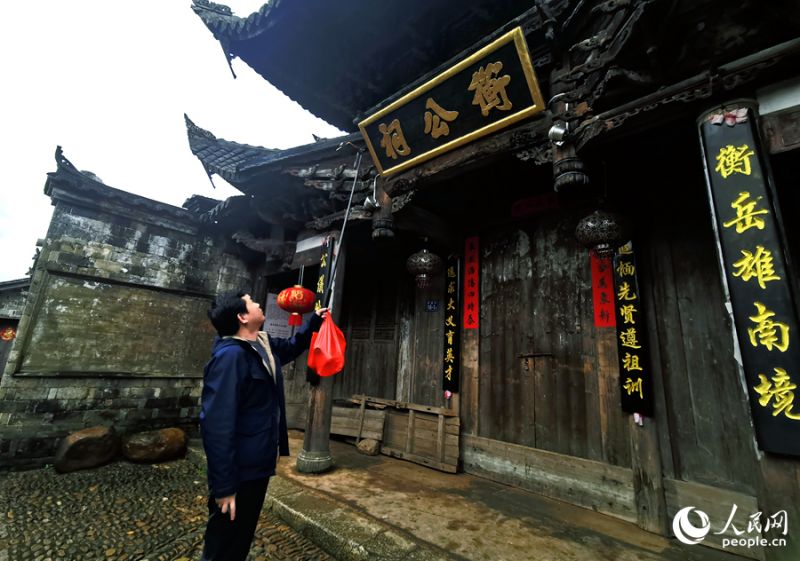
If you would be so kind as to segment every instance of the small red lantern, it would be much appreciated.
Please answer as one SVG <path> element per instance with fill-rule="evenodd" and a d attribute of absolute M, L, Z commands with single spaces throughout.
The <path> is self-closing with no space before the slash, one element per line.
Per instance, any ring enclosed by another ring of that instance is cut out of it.
<path fill-rule="evenodd" d="M 310 290 L 298 285 L 283 290 L 278 294 L 277 303 L 280 308 L 290 313 L 288 324 L 294 326 L 302 325 L 302 314 L 308 313 L 314 309 L 315 301 L 315 294 Z"/>
<path fill-rule="evenodd" d="M 7 342 L 13 340 L 16 336 L 16 331 L 11 327 L 7 327 L 0 332 L 0 340 Z"/>

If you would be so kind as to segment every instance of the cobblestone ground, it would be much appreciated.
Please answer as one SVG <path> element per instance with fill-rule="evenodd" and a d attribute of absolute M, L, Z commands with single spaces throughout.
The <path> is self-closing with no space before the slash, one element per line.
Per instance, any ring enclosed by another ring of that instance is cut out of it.
<path fill-rule="evenodd" d="M 205 475 L 203 469 L 188 460 L 161 464 L 142 465 L 119 462 L 92 470 L 60 474 L 51 468 L 0 474 L 0 561 L 194 561 L 199 560 L 207 511 Z M 285 560 L 336 561 L 269 513 L 263 513 L 248 561 Z"/>

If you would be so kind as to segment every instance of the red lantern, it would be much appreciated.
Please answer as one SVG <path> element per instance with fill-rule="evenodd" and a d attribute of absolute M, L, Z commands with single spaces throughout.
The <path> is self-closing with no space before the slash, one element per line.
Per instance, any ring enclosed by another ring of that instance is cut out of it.
<path fill-rule="evenodd" d="M 298 326 L 302 324 L 302 314 L 308 313 L 314 309 L 315 301 L 315 294 L 310 290 L 298 285 L 283 290 L 278 294 L 277 303 L 280 308 L 290 313 L 288 324 L 294 326 Z"/>

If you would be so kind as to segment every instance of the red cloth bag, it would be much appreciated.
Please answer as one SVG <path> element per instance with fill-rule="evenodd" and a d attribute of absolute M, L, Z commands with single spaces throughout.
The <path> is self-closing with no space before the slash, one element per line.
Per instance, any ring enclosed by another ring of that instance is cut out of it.
<path fill-rule="evenodd" d="M 307 365 L 321 377 L 331 376 L 344 369 L 346 342 L 342 332 L 333 322 L 332 315 L 328 312 L 318 332 L 313 333 L 309 350 Z"/>

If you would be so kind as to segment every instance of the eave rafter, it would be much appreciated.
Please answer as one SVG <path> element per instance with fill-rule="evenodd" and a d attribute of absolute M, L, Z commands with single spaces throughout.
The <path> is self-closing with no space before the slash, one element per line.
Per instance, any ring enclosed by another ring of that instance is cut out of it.
<path fill-rule="evenodd" d="M 720 13 L 716 4 L 710 0 L 644 0 L 638 3 L 627 0 L 583 2 L 557 32 L 561 38 L 562 66 L 552 73 L 552 91 L 563 102 L 553 107 L 556 118 L 570 122 L 575 145 L 579 149 L 592 139 L 620 128 L 630 117 L 659 110 L 668 105 L 683 104 L 735 89 L 780 63 L 780 59 L 797 56 L 791 44 L 798 35 L 790 22 L 800 20 L 800 5 L 780 1 L 784 8 L 779 22 L 772 15 L 753 21 L 752 14 L 760 9 L 752 2 L 741 2 Z M 757 62 L 744 60 L 758 58 Z"/>
<path fill-rule="evenodd" d="M 320 164 L 314 164 L 309 166 L 293 167 L 283 170 L 284 174 L 304 180 L 302 185 L 318 190 L 327 192 L 331 198 L 338 198 L 342 191 L 349 193 L 353 186 L 353 181 L 356 177 L 356 171 L 351 163 L 342 163 L 335 166 L 324 166 Z M 362 165 L 355 186 L 355 192 L 362 192 L 371 189 L 371 178 L 374 174 L 374 167 L 370 165 Z"/>
<path fill-rule="evenodd" d="M 265 254 L 267 260 L 276 260 L 288 262 L 293 257 L 296 247 L 296 241 L 288 241 L 272 238 L 258 238 L 249 232 L 242 230 L 238 230 L 231 236 L 233 240 L 252 250 L 260 252 Z"/>
<path fill-rule="evenodd" d="M 327 230 L 334 224 L 340 223 L 344 220 L 345 210 L 343 209 L 331 214 L 316 219 L 305 224 L 306 228 L 319 231 Z M 348 217 L 348 222 L 370 220 L 373 218 L 373 211 L 363 208 L 363 206 L 353 206 Z M 415 192 L 411 191 L 401 195 L 393 197 L 391 202 L 392 208 L 392 213 L 396 213 L 412 200 Z"/>
<path fill-rule="evenodd" d="M 578 125 L 575 130 L 576 145 L 579 149 L 600 135 L 619 129 L 628 121 L 638 116 L 669 106 L 684 105 L 692 102 L 710 98 L 715 94 L 735 90 L 743 85 L 753 81 L 763 73 L 780 64 L 789 65 L 800 61 L 800 37 L 775 46 L 753 55 L 721 66 L 713 72 L 707 71 L 597 115 L 589 116 Z"/>

